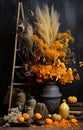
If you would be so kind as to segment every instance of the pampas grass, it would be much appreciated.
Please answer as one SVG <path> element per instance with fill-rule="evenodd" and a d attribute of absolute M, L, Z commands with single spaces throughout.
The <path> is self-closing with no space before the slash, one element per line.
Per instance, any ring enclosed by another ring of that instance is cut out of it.
<path fill-rule="evenodd" d="M 40 36 L 45 42 L 46 43 L 50 46 L 51 42 L 52 44 L 56 38 L 57 32 L 58 32 L 60 23 L 59 22 L 59 14 L 55 11 L 53 6 L 51 7 L 51 11 L 49 11 L 48 5 L 44 5 L 43 8 L 44 9 L 40 9 L 39 5 L 38 7 L 37 5 L 36 12 L 36 24 L 37 30 Z"/>

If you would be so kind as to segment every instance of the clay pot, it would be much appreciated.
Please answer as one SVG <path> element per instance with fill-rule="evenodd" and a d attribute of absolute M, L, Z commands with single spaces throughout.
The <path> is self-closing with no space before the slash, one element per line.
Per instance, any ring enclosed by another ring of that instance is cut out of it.
<path fill-rule="evenodd" d="M 27 105 L 28 106 L 29 106 L 34 109 L 36 105 L 36 101 L 32 95 L 29 100 L 28 98 Z"/>
<path fill-rule="evenodd" d="M 63 95 L 59 92 L 59 88 L 54 81 L 48 81 L 50 82 L 46 82 L 44 85 L 43 87 L 42 85 L 43 89 L 41 96 L 41 100 L 44 104 L 45 103 L 46 106 L 49 112 L 50 114 L 51 112 L 51 114 L 56 112 L 59 106 L 60 102 L 60 97 Z"/>
<path fill-rule="evenodd" d="M 16 96 L 16 100 L 15 101 L 14 106 L 19 108 L 20 111 L 23 111 L 24 109 L 25 104 L 26 100 L 26 95 L 22 90 L 18 92 Z"/>

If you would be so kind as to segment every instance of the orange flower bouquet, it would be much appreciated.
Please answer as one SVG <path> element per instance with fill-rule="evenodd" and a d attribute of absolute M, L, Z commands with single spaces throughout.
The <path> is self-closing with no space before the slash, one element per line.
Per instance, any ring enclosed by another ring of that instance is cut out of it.
<path fill-rule="evenodd" d="M 72 43 L 74 43 L 74 39 L 72 35 L 70 29 L 63 33 L 60 33 L 58 32 L 60 24 L 59 21 L 59 14 L 55 11 L 53 7 L 52 7 L 50 12 L 49 9 L 47 5 L 45 5 L 43 9 L 40 9 L 39 6 L 37 7 L 36 12 L 36 19 L 35 26 L 36 30 L 34 34 L 31 35 L 31 39 L 34 44 L 35 48 L 32 53 L 33 53 L 33 56 L 29 62 L 30 66 L 30 68 L 27 67 L 27 71 L 28 70 L 36 75 L 36 82 L 40 83 L 51 80 L 59 81 L 60 83 L 64 85 L 68 83 L 73 83 L 71 82 L 75 79 L 79 80 L 80 78 L 79 74 L 77 73 L 76 69 L 71 69 L 73 68 L 69 67 L 69 63 L 73 60 L 71 59 L 75 59 L 76 55 L 75 54 L 71 49 L 69 46 Z"/>

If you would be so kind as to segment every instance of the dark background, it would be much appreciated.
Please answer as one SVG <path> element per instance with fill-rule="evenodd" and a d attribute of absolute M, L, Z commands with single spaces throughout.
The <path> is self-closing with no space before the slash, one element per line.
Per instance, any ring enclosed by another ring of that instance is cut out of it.
<path fill-rule="evenodd" d="M 2 113 L 3 105 L 3 101 L 4 97 L 9 85 L 10 85 L 12 68 L 13 56 L 14 47 L 15 31 L 16 22 L 17 10 L 19 0 L 0 0 L 0 113 Z M 60 23 L 61 23 L 59 31 L 66 31 L 66 29 L 71 29 L 73 35 L 75 39 L 75 43 L 74 48 L 73 48 L 76 53 L 77 57 L 77 61 L 79 60 L 83 60 L 83 0 L 22 0 L 26 17 L 28 17 L 32 22 L 33 18 L 30 15 L 29 10 L 30 12 L 30 9 L 35 13 L 36 6 L 39 4 L 41 7 L 44 3 L 48 3 L 49 7 L 52 5 L 54 5 L 55 9 L 60 13 Z M 78 69 L 81 79 L 80 81 L 74 81 L 73 84 L 67 85 L 66 87 L 60 88 L 61 93 L 62 91 L 63 97 L 64 98 L 65 98 L 69 95 L 75 95 L 77 96 L 79 101 L 83 101 L 83 68 L 80 68 L 77 63 L 73 65 Z"/>

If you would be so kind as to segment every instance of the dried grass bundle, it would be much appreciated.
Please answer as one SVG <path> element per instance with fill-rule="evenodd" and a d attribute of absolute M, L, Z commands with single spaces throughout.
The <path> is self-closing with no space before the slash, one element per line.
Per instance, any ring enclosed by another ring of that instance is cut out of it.
<path fill-rule="evenodd" d="M 18 27 L 19 37 L 19 39 L 24 40 L 25 45 L 28 47 L 29 51 L 32 51 L 32 47 L 33 43 L 32 39 L 33 31 L 33 26 L 29 23 L 27 19 L 25 18 L 24 22 L 23 20 L 20 20 Z"/>
<path fill-rule="evenodd" d="M 36 22 L 37 30 L 42 39 L 46 42 L 45 43 L 49 44 L 50 45 L 53 41 L 54 43 L 54 41 L 56 37 L 56 35 L 58 31 L 60 23 L 59 22 L 59 14 L 55 11 L 53 5 L 51 8 L 51 13 L 49 10 L 48 5 L 44 5 L 43 8 L 44 9 L 40 9 L 39 5 L 38 7 L 37 5 L 36 14 Z"/>

